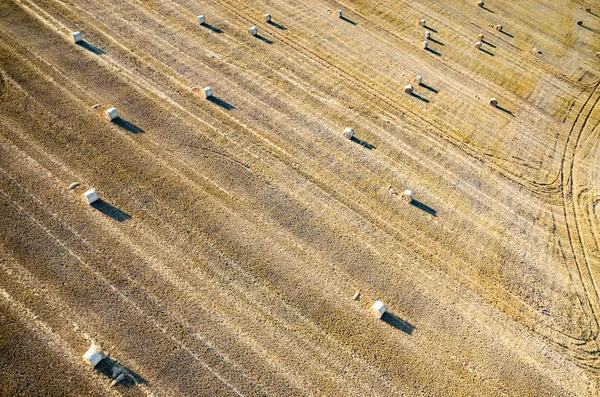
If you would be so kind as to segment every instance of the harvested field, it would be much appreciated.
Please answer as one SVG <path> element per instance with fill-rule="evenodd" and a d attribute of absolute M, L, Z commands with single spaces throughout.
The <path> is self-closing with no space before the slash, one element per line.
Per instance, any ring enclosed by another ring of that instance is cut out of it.
<path fill-rule="evenodd" d="M 598 396 L 600 281 L 600 104 L 600 4 L 551 0 L 502 2 L 424 1 L 147 0 L 136 2 L 101 0 L 0 0 L 0 395 L 323 396 Z M 81 357 L 94 342 L 110 355 L 110 363 L 129 370 L 130 380 L 109 388 L 111 371 L 94 370 Z M 376 299 L 384 302 L 388 310 L 380 320 L 369 311 Z M 88 205 L 82 193 L 94 188 L 100 200 Z M 105 112 L 114 106 L 120 117 L 108 122 Z M 84 40 L 75 44 L 71 33 L 80 31 Z"/>

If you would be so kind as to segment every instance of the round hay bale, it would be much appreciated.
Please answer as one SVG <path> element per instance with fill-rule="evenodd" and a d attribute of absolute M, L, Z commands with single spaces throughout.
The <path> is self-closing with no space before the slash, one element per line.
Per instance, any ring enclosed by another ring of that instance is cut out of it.
<path fill-rule="evenodd" d="M 476 4 L 480 7 L 483 8 L 485 4 L 484 5 L 484 1 L 480 1 Z"/>
<path fill-rule="evenodd" d="M 341 18 L 343 17 L 343 12 L 342 10 L 338 10 L 337 13 L 338 13 L 338 17 Z"/>
<path fill-rule="evenodd" d="M 586 7 L 585 10 L 586 12 L 591 13 L 591 8 L 590 7 Z"/>
<path fill-rule="evenodd" d="M 578 26 L 583 26 L 583 21 L 582 20 L 578 20 L 577 23 Z"/>
<path fill-rule="evenodd" d="M 596 55 L 596 57 L 600 58 L 600 52 L 597 52 Z"/>
<path fill-rule="evenodd" d="M 200 24 L 204 24 L 206 21 L 206 19 L 204 15 L 199 15 L 198 18 Z"/>
<path fill-rule="evenodd" d="M 386 305 L 381 301 L 380 300 L 376 300 L 370 310 L 373 315 L 380 319 L 386 311 L 387 309 Z"/>
<path fill-rule="evenodd" d="M 258 29 L 254 26 L 249 29 L 249 33 L 253 36 L 256 36 L 258 32 Z"/>
<path fill-rule="evenodd" d="M 491 98 L 489 102 L 490 105 L 494 107 L 497 107 L 498 103 L 497 99 L 493 98 Z"/>
<path fill-rule="evenodd" d="M 477 40 L 479 41 L 483 41 L 485 36 L 483 35 L 485 34 L 481 33 L 477 35 Z"/>
<path fill-rule="evenodd" d="M 426 25 L 426 21 L 425 19 L 421 19 L 420 21 L 419 19 L 419 23 L 418 21 L 419 26 L 424 26 Z"/>
<path fill-rule="evenodd" d="M 422 76 L 418 75 L 415 78 L 415 84 L 420 85 L 422 84 L 422 80 L 423 80 Z"/>
<path fill-rule="evenodd" d="M 73 32 L 72 35 L 74 42 L 77 43 L 82 41 L 82 34 L 79 32 Z"/>
<path fill-rule="evenodd" d="M 88 204 L 92 204 L 93 203 L 99 199 L 99 196 L 96 190 L 92 188 L 87 191 L 83 193 L 83 195 Z"/>
<path fill-rule="evenodd" d="M 113 107 L 106 110 L 105 115 L 107 120 L 110 121 L 114 120 L 115 119 L 120 116 L 119 115 L 117 109 Z"/>
<path fill-rule="evenodd" d="M 414 91 L 414 87 L 411 85 L 406 85 L 404 88 L 405 93 L 410 94 L 412 94 Z"/>
<path fill-rule="evenodd" d="M 474 45 L 476 49 L 481 49 L 482 47 L 482 43 L 480 42 L 476 42 Z"/>
<path fill-rule="evenodd" d="M 106 357 L 106 356 L 99 347 L 93 344 L 92 344 L 90 348 L 88 350 L 82 357 L 84 360 L 94 367 L 103 359 Z"/>
<path fill-rule="evenodd" d="M 425 31 L 424 33 L 424 37 L 427 39 L 429 39 L 431 35 L 432 34 L 428 31 Z"/>
<path fill-rule="evenodd" d="M 405 202 L 410 203 L 413 201 L 414 194 L 415 193 L 410 190 L 406 190 L 402 193 L 401 197 Z"/>
<path fill-rule="evenodd" d="M 208 98 L 212 96 L 212 89 L 210 87 L 206 87 L 203 89 L 204 95 L 205 93 L 205 98 Z"/>
<path fill-rule="evenodd" d="M 422 45 L 424 49 L 428 49 L 428 42 L 426 41 L 425 40 L 422 44 Z"/>
<path fill-rule="evenodd" d="M 353 298 L 351 299 L 355 300 L 359 300 L 360 298 L 360 294 L 361 294 L 360 290 L 357 290 L 353 296 Z"/>
<path fill-rule="evenodd" d="M 343 134 L 344 138 L 348 139 L 348 140 L 352 139 L 353 135 L 354 135 L 354 131 L 352 128 L 348 127 L 346 129 L 345 127 Z"/>
<path fill-rule="evenodd" d="M 503 29 L 502 25 L 496 25 L 495 28 L 497 31 L 501 32 Z"/>
<path fill-rule="evenodd" d="M 267 14 L 264 15 L 266 22 L 270 22 L 271 20 L 271 15 L 267 13 Z"/>

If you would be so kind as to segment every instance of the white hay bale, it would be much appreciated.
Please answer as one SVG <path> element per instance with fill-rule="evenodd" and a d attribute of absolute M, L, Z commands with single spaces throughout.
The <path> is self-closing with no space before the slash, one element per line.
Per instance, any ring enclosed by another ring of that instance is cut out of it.
<path fill-rule="evenodd" d="M 120 116 L 119 115 L 118 112 L 116 108 L 110 108 L 106 110 L 105 114 L 108 121 L 111 121 L 115 119 Z"/>
<path fill-rule="evenodd" d="M 406 190 L 401 194 L 402 199 L 408 203 L 411 203 L 413 200 L 414 194 L 415 193 L 410 190 Z"/>
<path fill-rule="evenodd" d="M 86 199 L 89 204 L 91 204 L 98 200 L 99 200 L 99 196 L 96 190 L 92 188 L 87 191 L 83 193 L 84 198 Z"/>
<path fill-rule="evenodd" d="M 106 356 L 99 347 L 93 344 L 92 344 L 90 348 L 88 350 L 82 357 L 84 360 L 94 367 L 103 359 L 106 357 Z"/>
<path fill-rule="evenodd" d="M 346 139 L 350 139 L 352 138 L 354 134 L 354 130 L 352 128 L 348 127 L 344 129 L 343 135 Z"/>
<path fill-rule="evenodd" d="M 480 1 L 476 4 L 480 7 L 483 8 L 484 6 L 484 1 Z"/>
<path fill-rule="evenodd" d="M 359 300 L 360 298 L 361 293 L 360 290 L 357 290 L 354 295 L 352 299 L 355 300 Z"/>
<path fill-rule="evenodd" d="M 419 19 L 419 23 L 418 21 L 419 26 L 424 26 L 426 25 L 426 21 L 425 19 L 421 19 L 420 21 Z"/>
<path fill-rule="evenodd" d="M 338 17 L 341 18 L 343 17 L 343 12 L 342 10 L 338 10 L 337 13 L 338 13 Z"/>
<path fill-rule="evenodd" d="M 481 33 L 477 35 L 477 40 L 479 41 L 483 41 L 485 36 L 483 35 L 485 34 Z"/>
<path fill-rule="evenodd" d="M 376 300 L 370 310 L 377 318 L 381 319 L 381 318 L 386 311 L 387 309 L 386 305 L 381 301 L 380 300 Z"/>
<path fill-rule="evenodd" d="M 206 87 L 203 89 L 204 95 L 205 93 L 205 98 L 208 98 L 212 96 L 212 89 L 210 87 Z"/>
<path fill-rule="evenodd" d="M 503 29 L 502 25 L 496 25 L 495 28 L 496 30 L 501 32 Z"/>
<path fill-rule="evenodd" d="M 418 75 L 415 78 L 415 84 L 420 85 L 422 84 L 422 80 L 423 80 L 422 76 Z"/>
<path fill-rule="evenodd" d="M 406 85 L 404 88 L 405 93 L 412 94 L 414 91 L 414 87 L 411 85 Z"/>
<path fill-rule="evenodd" d="M 75 182 L 71 183 L 68 187 L 69 190 L 72 190 L 78 187 L 79 186 L 79 182 Z"/>
<path fill-rule="evenodd" d="M 249 29 L 249 33 L 253 36 L 256 36 L 258 32 L 258 29 L 254 26 Z"/>
<path fill-rule="evenodd" d="M 271 20 L 271 15 L 267 13 L 267 14 L 264 15 L 266 22 L 270 22 Z"/>
<path fill-rule="evenodd" d="M 424 33 L 424 37 L 427 39 L 429 39 L 431 37 L 431 33 L 429 31 L 425 31 Z"/>
<path fill-rule="evenodd" d="M 482 47 L 482 43 L 480 42 L 476 42 L 474 45 L 476 49 L 481 49 Z"/>
<path fill-rule="evenodd" d="M 74 42 L 77 43 L 82 41 L 82 34 L 79 32 L 73 32 L 72 34 Z"/>
<path fill-rule="evenodd" d="M 422 46 L 424 49 L 428 49 L 428 43 L 429 42 L 425 41 L 423 43 L 422 41 Z"/>
<path fill-rule="evenodd" d="M 200 24 L 204 24 L 206 21 L 206 19 L 204 15 L 199 15 L 198 18 Z"/>
<path fill-rule="evenodd" d="M 497 99 L 493 98 L 491 98 L 489 102 L 491 106 L 496 107 L 497 107 L 498 103 Z"/>

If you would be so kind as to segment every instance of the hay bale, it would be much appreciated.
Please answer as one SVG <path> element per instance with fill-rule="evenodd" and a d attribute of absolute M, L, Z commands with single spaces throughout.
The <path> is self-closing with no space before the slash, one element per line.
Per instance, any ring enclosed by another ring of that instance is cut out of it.
<path fill-rule="evenodd" d="M 253 36 L 256 36 L 258 32 L 258 29 L 254 26 L 249 29 L 249 33 Z"/>
<path fill-rule="evenodd" d="M 422 84 L 422 80 L 423 80 L 422 76 L 418 75 L 415 78 L 415 84 L 420 85 Z"/>
<path fill-rule="evenodd" d="M 212 96 L 212 89 L 210 87 L 206 87 L 203 89 L 204 95 L 205 93 L 205 98 L 208 98 Z"/>
<path fill-rule="evenodd" d="M 352 299 L 355 300 L 359 300 L 360 298 L 361 293 L 360 290 L 357 290 L 354 295 Z"/>
<path fill-rule="evenodd" d="M 345 138 L 350 140 L 353 136 L 354 134 L 354 130 L 351 128 L 348 127 L 344 129 L 343 135 Z"/>
<path fill-rule="evenodd" d="M 419 26 L 424 26 L 426 25 L 426 21 L 425 19 L 421 19 L 420 21 L 419 19 L 419 23 L 418 21 Z"/>
<path fill-rule="evenodd" d="M 596 57 L 600 58 L 600 52 L 597 52 L 596 55 Z"/>
<path fill-rule="evenodd" d="M 480 1 L 476 4 L 480 7 L 483 8 L 485 4 L 484 5 L 484 1 Z"/>
<path fill-rule="evenodd" d="M 501 32 L 503 29 L 502 25 L 496 25 L 495 28 L 497 31 Z"/>
<path fill-rule="evenodd" d="M 490 105 L 494 107 L 497 107 L 498 103 L 497 99 L 493 98 L 491 98 L 489 102 Z"/>
<path fill-rule="evenodd" d="M 92 188 L 87 191 L 83 193 L 84 198 L 87 200 L 88 204 L 91 204 L 98 200 L 99 200 L 99 196 L 96 190 Z"/>
<path fill-rule="evenodd" d="M 424 37 L 427 39 L 429 39 L 431 37 L 431 33 L 429 31 L 425 31 L 424 33 Z"/>
<path fill-rule="evenodd" d="M 341 18 L 343 17 L 343 12 L 342 10 L 338 10 L 337 13 L 338 13 L 338 17 Z"/>
<path fill-rule="evenodd" d="M 267 14 L 264 15 L 266 22 L 270 22 L 271 20 L 271 15 L 267 13 Z"/>
<path fill-rule="evenodd" d="M 411 190 L 406 190 L 402 193 L 401 197 L 404 201 L 410 204 L 413 200 L 414 194 Z"/>
<path fill-rule="evenodd" d="M 585 10 L 586 12 L 591 13 L 591 7 L 586 7 Z"/>
<path fill-rule="evenodd" d="M 93 344 L 92 344 L 90 348 L 88 350 L 82 357 L 84 360 L 94 367 L 103 359 L 106 357 L 106 356 L 99 347 Z"/>
<path fill-rule="evenodd" d="M 411 85 L 406 85 L 404 88 L 405 93 L 410 94 L 412 94 L 414 91 L 414 87 Z"/>
<path fill-rule="evenodd" d="M 370 310 L 377 318 L 381 319 L 381 318 L 386 311 L 387 309 L 386 305 L 381 301 L 380 300 L 376 300 Z"/>
<path fill-rule="evenodd" d="M 79 182 L 74 182 L 72 183 L 68 186 L 68 190 L 72 190 L 78 187 L 79 186 Z"/>
<path fill-rule="evenodd" d="M 476 49 L 481 49 L 482 47 L 482 43 L 480 42 L 476 42 L 474 45 Z"/>
<path fill-rule="evenodd" d="M 198 18 L 200 24 L 204 24 L 206 21 L 206 19 L 204 15 L 199 15 Z"/>
<path fill-rule="evenodd" d="M 578 20 L 577 23 L 578 26 L 583 26 L 583 21 L 582 20 Z"/>
<path fill-rule="evenodd" d="M 115 119 L 120 116 L 119 115 L 118 112 L 116 108 L 110 108 L 106 110 L 105 115 L 107 120 L 110 121 L 114 120 Z"/>
<path fill-rule="evenodd" d="M 477 35 L 477 40 L 479 41 L 483 41 L 485 36 L 483 35 L 485 34 L 481 33 Z"/>
<path fill-rule="evenodd" d="M 77 43 L 82 41 L 82 34 L 79 32 L 73 32 L 72 35 L 74 42 Z"/>
<path fill-rule="evenodd" d="M 428 42 L 426 41 L 425 40 L 422 44 L 422 45 L 424 49 L 428 49 Z"/>

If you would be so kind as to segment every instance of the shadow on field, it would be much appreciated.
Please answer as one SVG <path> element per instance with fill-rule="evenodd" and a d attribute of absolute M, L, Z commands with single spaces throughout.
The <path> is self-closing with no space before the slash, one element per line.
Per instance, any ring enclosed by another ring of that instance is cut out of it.
<path fill-rule="evenodd" d="M 431 41 L 438 44 L 439 45 L 445 46 L 445 44 L 435 39 L 430 37 L 429 40 L 430 41 Z"/>
<path fill-rule="evenodd" d="M 268 44 L 273 44 L 273 41 L 268 39 L 263 36 L 259 35 L 261 34 L 256 34 L 254 37 Z"/>
<path fill-rule="evenodd" d="M 411 203 L 411 205 L 415 206 L 415 207 L 420 209 L 428 213 L 433 216 L 436 216 L 437 218 L 437 211 L 423 203 L 422 203 L 417 200 L 413 199 Z"/>
<path fill-rule="evenodd" d="M 80 47 L 86 49 L 86 50 L 98 55 L 105 54 L 105 52 L 99 48 L 91 44 L 84 40 L 81 41 L 77 43 L 76 44 Z"/>
<path fill-rule="evenodd" d="M 438 93 L 439 91 L 436 89 L 426 84 L 422 83 L 421 82 L 420 86 L 434 93 Z"/>
<path fill-rule="evenodd" d="M 494 11 L 484 6 L 481 7 L 481 8 L 491 13 L 495 13 Z"/>
<path fill-rule="evenodd" d="M 412 334 L 416 328 L 416 327 L 402 319 L 393 314 L 389 312 L 385 312 L 382 317 L 381 320 L 391 326 L 409 335 L 413 335 Z"/>
<path fill-rule="evenodd" d="M 578 25 L 581 27 L 587 30 L 591 31 L 596 32 L 596 30 L 591 28 L 584 25 Z"/>
<path fill-rule="evenodd" d="M 502 33 L 512 38 L 514 38 L 514 35 L 510 34 L 511 33 L 506 32 L 503 30 L 501 30 L 501 34 Z"/>
<path fill-rule="evenodd" d="M 122 117 L 117 117 L 116 119 L 112 120 L 113 123 L 118 126 L 134 134 L 138 134 L 146 132 L 143 129 L 128 121 L 121 118 Z"/>
<path fill-rule="evenodd" d="M 131 387 L 140 384 L 148 384 L 148 382 L 143 378 L 117 362 L 108 356 L 107 356 L 98 363 L 94 369 L 113 380 L 118 380 L 117 384 L 127 387 Z"/>
<path fill-rule="evenodd" d="M 427 25 L 425 25 L 422 27 L 432 32 L 437 33 L 438 31 L 432 28 Z"/>
<path fill-rule="evenodd" d="M 410 94 L 411 96 L 416 98 L 426 103 L 429 103 L 430 101 L 430 100 L 420 95 L 413 92 L 413 93 Z"/>
<path fill-rule="evenodd" d="M 284 26 L 280 24 L 276 23 L 272 21 L 270 21 L 266 22 L 270 25 L 275 27 L 281 30 L 286 30 L 288 29 Z"/>
<path fill-rule="evenodd" d="M 493 44 L 485 40 L 481 40 L 481 42 L 493 48 L 497 48 L 496 45 Z"/>
<path fill-rule="evenodd" d="M 440 56 L 441 56 L 441 53 L 428 47 L 427 49 L 426 47 L 426 50 L 435 55 Z"/>
<path fill-rule="evenodd" d="M 100 199 L 91 204 L 91 206 L 105 215 L 117 221 L 122 222 L 131 219 L 131 216 L 110 204 Z"/>
<path fill-rule="evenodd" d="M 480 48 L 480 52 L 481 51 L 491 56 L 495 56 L 495 54 L 483 48 Z"/>
<path fill-rule="evenodd" d="M 231 110 L 235 109 L 235 106 L 219 98 L 214 96 L 210 96 L 207 100 L 217 105 L 222 107 L 227 110 Z"/>
<path fill-rule="evenodd" d="M 375 146 L 370 144 L 365 141 L 359 139 L 353 136 L 351 137 L 351 141 L 356 143 L 364 147 L 369 150 L 372 150 L 376 148 Z"/>
<path fill-rule="evenodd" d="M 206 28 L 212 32 L 215 33 L 220 34 L 224 32 L 220 29 L 211 25 L 206 23 L 203 23 L 200 25 Z"/>
<path fill-rule="evenodd" d="M 496 108 L 514 117 L 516 116 L 511 111 L 500 106 L 496 106 Z"/>
<path fill-rule="evenodd" d="M 357 25 L 357 23 L 351 20 L 346 17 L 342 16 L 340 16 L 340 19 L 344 20 L 344 21 L 349 23 L 353 25 Z"/>

